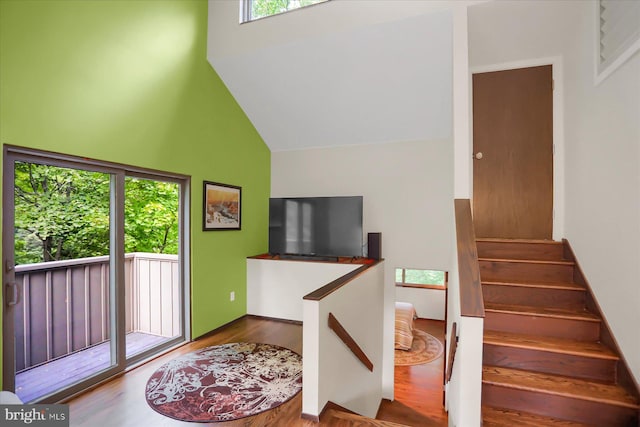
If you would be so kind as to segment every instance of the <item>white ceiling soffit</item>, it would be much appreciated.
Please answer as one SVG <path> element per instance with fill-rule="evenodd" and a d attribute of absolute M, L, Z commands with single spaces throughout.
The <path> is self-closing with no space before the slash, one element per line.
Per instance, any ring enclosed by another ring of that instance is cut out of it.
<path fill-rule="evenodd" d="M 234 55 L 216 56 L 209 51 L 209 60 L 272 151 L 280 151 L 319 147 L 452 138 L 452 16 L 450 10 L 439 10 L 426 14 L 311 36 L 288 43 L 272 45 Z M 289 19 L 295 18 L 295 13 L 290 13 Z"/>

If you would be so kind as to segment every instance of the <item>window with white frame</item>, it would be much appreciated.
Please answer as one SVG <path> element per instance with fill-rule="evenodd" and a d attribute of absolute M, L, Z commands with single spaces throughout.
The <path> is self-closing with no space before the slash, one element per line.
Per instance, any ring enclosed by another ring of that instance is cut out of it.
<path fill-rule="evenodd" d="M 443 289 L 446 287 L 447 279 L 447 272 L 438 270 L 417 269 L 407 268 L 395 268 L 395 281 L 397 286 L 411 287 Z"/>
<path fill-rule="evenodd" d="M 603 80 L 640 49 L 640 0 L 597 0 L 598 35 L 597 40 L 597 83 Z"/>
<path fill-rule="evenodd" d="M 241 0 L 241 22 L 247 22 L 270 16 L 276 15 L 297 9 L 328 1 L 329 0 Z"/>

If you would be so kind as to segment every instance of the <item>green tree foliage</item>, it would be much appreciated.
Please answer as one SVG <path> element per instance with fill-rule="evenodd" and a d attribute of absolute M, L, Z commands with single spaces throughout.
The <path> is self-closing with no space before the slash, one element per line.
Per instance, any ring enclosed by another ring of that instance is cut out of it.
<path fill-rule="evenodd" d="M 277 14 L 324 1 L 325 0 L 251 0 L 251 17 L 254 19 Z"/>
<path fill-rule="evenodd" d="M 108 254 L 109 242 L 109 176 L 104 174 L 29 163 L 15 163 L 15 256 L 17 264 L 85 257 Z"/>
<path fill-rule="evenodd" d="M 437 284 L 444 285 L 445 275 L 444 271 L 432 270 L 410 269 L 405 269 L 404 283 L 415 284 Z M 396 283 L 403 283 L 402 274 L 402 268 L 396 268 Z"/>
<path fill-rule="evenodd" d="M 101 173 L 29 163 L 18 162 L 15 166 L 15 262 L 19 264 L 97 256 L 109 255 L 110 175 Z M 175 184 L 127 177 L 125 184 L 125 252 L 178 253 L 178 186 Z"/>
<path fill-rule="evenodd" d="M 125 185 L 125 252 L 145 252 L 178 254 L 178 184 L 134 178 L 127 178 Z"/>

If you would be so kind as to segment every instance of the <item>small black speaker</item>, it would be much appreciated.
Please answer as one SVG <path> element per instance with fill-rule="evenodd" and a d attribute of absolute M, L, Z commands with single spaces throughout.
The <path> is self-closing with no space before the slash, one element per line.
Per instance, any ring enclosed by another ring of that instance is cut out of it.
<path fill-rule="evenodd" d="M 382 259 L 381 236 L 380 231 L 375 233 L 368 233 L 368 258 L 378 260 Z"/>

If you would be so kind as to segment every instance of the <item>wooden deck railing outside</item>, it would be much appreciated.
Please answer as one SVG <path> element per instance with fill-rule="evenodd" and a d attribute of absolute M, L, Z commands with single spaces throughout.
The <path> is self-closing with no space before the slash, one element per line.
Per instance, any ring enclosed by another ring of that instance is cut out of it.
<path fill-rule="evenodd" d="M 65 355 L 108 340 L 110 336 L 109 303 L 109 256 L 95 257 L 15 266 L 16 280 L 20 293 L 19 301 L 15 307 L 16 363 L 16 373 Z M 180 335 L 180 286 L 177 255 L 133 253 L 125 255 L 126 332 L 138 331 L 169 337 Z"/>

